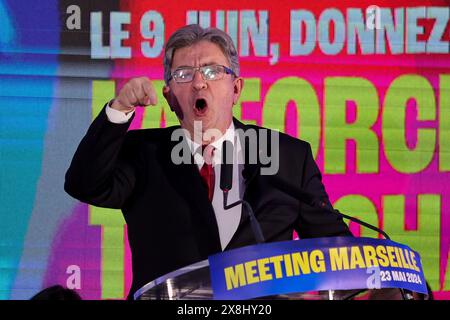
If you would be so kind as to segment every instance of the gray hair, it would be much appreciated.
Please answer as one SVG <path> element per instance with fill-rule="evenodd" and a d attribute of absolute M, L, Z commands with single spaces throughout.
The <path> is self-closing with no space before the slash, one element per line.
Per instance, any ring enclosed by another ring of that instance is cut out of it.
<path fill-rule="evenodd" d="M 226 58 L 227 58 L 234 73 L 238 76 L 240 71 L 239 58 L 236 49 L 230 36 L 222 30 L 215 28 L 203 28 L 197 24 L 192 24 L 181 28 L 172 34 L 166 44 L 164 56 L 164 79 L 166 84 L 168 84 L 171 73 L 171 68 L 175 51 L 178 49 L 191 46 L 203 40 L 209 41 L 219 46 Z"/>

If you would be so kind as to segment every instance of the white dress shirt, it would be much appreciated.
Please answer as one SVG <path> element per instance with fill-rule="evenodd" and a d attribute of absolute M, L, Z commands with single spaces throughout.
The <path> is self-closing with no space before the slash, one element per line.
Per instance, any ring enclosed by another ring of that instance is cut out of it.
<path fill-rule="evenodd" d="M 215 148 L 212 160 L 212 164 L 215 174 L 215 187 L 212 202 L 212 206 L 214 210 L 218 227 L 222 250 L 227 246 L 237 229 L 239 225 L 241 217 L 242 205 L 240 204 L 229 209 L 225 210 L 223 206 L 223 193 L 220 187 L 220 181 L 222 149 L 222 144 L 224 140 L 230 141 L 234 145 L 233 164 L 233 176 L 232 187 L 228 194 L 227 204 L 231 204 L 242 199 L 245 189 L 244 180 L 242 175 L 243 165 L 243 158 L 241 144 L 239 139 L 235 133 L 234 123 L 232 121 L 230 126 L 222 137 L 216 141 L 212 143 Z M 106 113 L 109 121 L 116 123 L 126 123 L 131 117 L 134 112 L 126 114 L 122 112 L 106 106 Z M 195 162 L 200 170 L 205 162 L 201 153 L 201 146 L 186 136 L 187 141 Z"/>

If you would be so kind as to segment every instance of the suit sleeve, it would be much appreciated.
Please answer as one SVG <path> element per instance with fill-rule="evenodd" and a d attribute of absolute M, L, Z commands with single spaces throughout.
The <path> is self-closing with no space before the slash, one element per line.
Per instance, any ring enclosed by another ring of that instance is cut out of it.
<path fill-rule="evenodd" d="M 127 132 L 132 118 L 129 122 L 122 124 L 117 124 L 109 122 L 104 108 L 91 125 L 86 134 L 80 143 L 75 153 L 69 168 L 66 173 L 64 187 L 66 192 L 75 198 L 83 202 L 102 207 L 115 208 L 121 208 L 133 190 L 136 178 L 133 163 L 133 145 L 127 141 Z"/>
<path fill-rule="evenodd" d="M 325 237 L 336 236 L 352 236 L 351 232 L 340 216 L 334 213 L 314 208 L 305 204 L 300 204 L 300 213 L 297 225 L 297 231 L 301 239 L 302 238 Z M 301 187 L 308 192 L 326 202 L 331 206 L 328 195 L 322 182 L 322 175 L 312 155 L 310 144 L 306 143 L 302 173 L 302 183 Z"/>

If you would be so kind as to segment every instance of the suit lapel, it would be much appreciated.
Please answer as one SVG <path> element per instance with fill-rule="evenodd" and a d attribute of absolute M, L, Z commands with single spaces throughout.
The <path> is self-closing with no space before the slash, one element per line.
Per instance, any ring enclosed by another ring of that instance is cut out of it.
<path fill-rule="evenodd" d="M 179 195 L 182 195 L 191 208 L 192 218 L 195 235 L 197 239 L 201 255 L 206 257 L 211 254 L 221 251 L 220 241 L 217 223 L 212 205 L 208 198 L 207 190 L 202 180 L 197 166 L 195 163 L 185 139 L 181 141 L 171 141 L 169 136 L 168 140 L 167 149 L 163 151 L 161 155 L 163 157 L 161 164 L 165 171 L 166 176 Z M 179 143 L 185 143 L 183 150 L 189 153 L 189 163 L 175 164 L 171 158 L 172 149 Z"/>
<path fill-rule="evenodd" d="M 250 163 L 249 159 L 252 158 L 247 154 L 250 150 L 249 146 L 247 146 L 243 136 L 239 135 L 240 142 L 242 147 L 244 151 L 244 169 L 242 173 L 244 178 L 245 188 L 246 186 L 246 190 L 253 180 L 258 174 L 261 165 L 259 161 L 259 157 L 257 157 L 256 163 Z M 233 117 L 234 124 L 236 129 L 241 129 L 244 133 L 251 128 L 250 128 L 241 122 L 234 118 Z M 258 135 L 258 131 L 257 132 Z"/>

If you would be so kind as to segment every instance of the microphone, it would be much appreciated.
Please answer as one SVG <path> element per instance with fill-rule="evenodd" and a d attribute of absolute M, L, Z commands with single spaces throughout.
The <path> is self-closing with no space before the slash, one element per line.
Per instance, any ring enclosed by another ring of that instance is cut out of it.
<path fill-rule="evenodd" d="M 253 234 L 257 243 L 264 243 L 265 241 L 261 228 L 257 220 L 249 203 L 244 200 L 240 200 L 228 205 L 227 202 L 228 196 L 228 192 L 232 189 L 233 173 L 233 161 L 234 149 L 233 145 L 231 141 L 225 140 L 222 145 L 222 160 L 221 167 L 220 188 L 223 192 L 223 206 L 225 210 L 227 210 L 236 206 L 242 204 L 245 209 L 246 214 L 248 215 Z"/>
<path fill-rule="evenodd" d="M 380 233 L 387 239 L 390 240 L 390 237 L 381 229 L 370 224 L 360 220 L 356 218 L 345 214 L 334 208 L 325 201 L 324 201 L 310 193 L 283 179 L 275 175 L 271 176 L 272 182 L 277 188 L 293 197 L 302 202 L 307 204 L 312 207 L 319 208 L 326 211 L 334 213 L 342 217 L 364 226 L 370 229 Z"/>
<path fill-rule="evenodd" d="M 225 140 L 222 145 L 222 158 L 221 169 L 220 184 L 220 188 L 223 192 L 227 192 L 232 189 L 233 170 L 233 144 L 229 140 Z"/>

